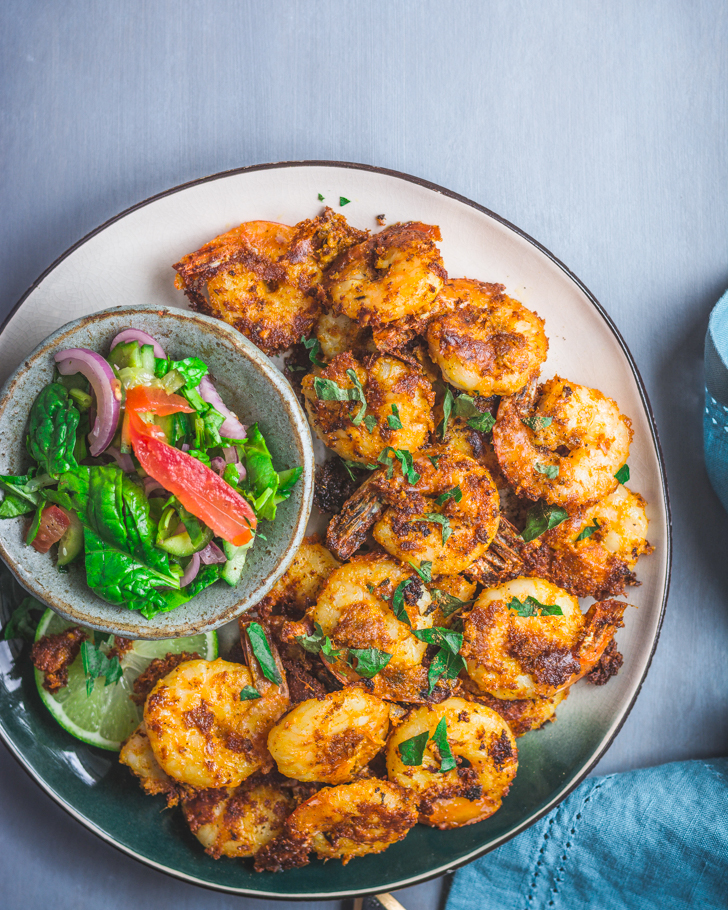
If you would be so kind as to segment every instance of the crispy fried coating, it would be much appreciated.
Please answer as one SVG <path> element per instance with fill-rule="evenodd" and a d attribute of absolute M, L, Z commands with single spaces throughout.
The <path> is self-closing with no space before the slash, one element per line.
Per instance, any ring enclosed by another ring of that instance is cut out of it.
<path fill-rule="evenodd" d="M 157 683 L 161 679 L 182 663 L 201 658 L 197 652 L 189 652 L 185 651 L 177 654 L 169 653 L 162 658 L 154 658 L 134 682 L 131 698 L 134 703 L 140 706 L 144 705 L 149 694 Z"/>
<path fill-rule="evenodd" d="M 80 627 L 76 626 L 55 634 L 44 636 L 33 644 L 31 651 L 31 659 L 36 668 L 44 674 L 43 686 L 50 693 L 56 692 L 68 684 L 68 669 L 79 654 L 82 642 L 88 640 L 88 634 Z"/>
<path fill-rule="evenodd" d="M 319 314 L 323 311 L 325 299 L 321 286 L 323 271 L 335 257 L 354 244 L 362 242 L 368 235 L 349 226 L 343 217 L 327 207 L 321 216 L 301 222 L 293 227 L 272 222 L 248 222 L 215 238 L 197 251 L 182 258 L 174 267 L 178 274 L 176 285 L 184 290 L 193 308 L 228 322 L 248 337 L 269 355 L 283 352 L 311 333 Z"/>

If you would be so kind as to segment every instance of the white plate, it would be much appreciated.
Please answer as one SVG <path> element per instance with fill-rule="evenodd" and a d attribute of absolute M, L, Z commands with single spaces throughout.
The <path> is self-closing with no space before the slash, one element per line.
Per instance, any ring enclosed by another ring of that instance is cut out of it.
<path fill-rule="evenodd" d="M 0 386 L 24 356 L 61 324 L 107 307 L 152 302 L 186 308 L 185 297 L 174 288 L 172 263 L 242 221 L 263 219 L 293 224 L 322 210 L 318 194 L 357 227 L 377 230 L 375 216 L 383 212 L 388 222 L 415 220 L 440 225 L 443 238 L 441 252 L 449 274 L 505 284 L 507 291 L 545 319 L 550 348 L 543 376 L 558 374 L 601 391 L 616 400 L 633 423 L 634 439 L 630 453 L 631 487 L 646 496 L 654 554 L 641 560 L 637 572 L 643 585 L 629 590 L 627 599 L 639 609 L 628 610 L 617 640 L 625 658 L 623 670 L 604 689 L 580 684 L 559 712 L 558 722 L 519 741 L 521 792 L 515 785 L 502 810 L 489 821 L 454 832 L 413 833 L 381 857 L 370 857 L 343 868 L 331 863 L 318 876 L 313 867 L 272 877 L 230 872 L 231 865 L 163 863 L 71 805 L 2 731 L 11 748 L 38 782 L 96 833 L 138 858 L 182 878 L 241 893 L 277 896 L 338 896 L 406 885 L 441 873 L 500 844 L 557 804 L 592 768 L 623 724 L 645 677 L 657 641 L 668 588 L 670 561 L 670 525 L 666 482 L 657 436 L 645 390 L 629 351 L 608 316 L 580 281 L 545 249 L 491 212 L 446 190 L 408 176 L 360 165 L 311 162 L 263 166 L 218 175 L 163 193 L 118 216 L 74 246 L 43 275 L 17 305 L 0 334 Z M 423 856 L 418 860 L 415 848 L 420 838 Z M 352 200 L 342 210 L 339 196 Z"/>

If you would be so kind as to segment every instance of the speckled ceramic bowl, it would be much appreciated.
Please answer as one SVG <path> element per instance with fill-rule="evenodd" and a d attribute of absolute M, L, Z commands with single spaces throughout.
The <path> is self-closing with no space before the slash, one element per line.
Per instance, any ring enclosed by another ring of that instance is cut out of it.
<path fill-rule="evenodd" d="M 215 629 L 250 608 L 267 592 L 287 568 L 303 538 L 312 502 L 314 464 L 311 437 L 303 412 L 289 384 L 261 351 L 234 329 L 212 318 L 180 309 L 143 305 L 108 309 L 71 322 L 54 332 L 23 361 L 0 392 L 0 474 L 21 474 L 30 465 L 25 446 L 28 416 L 35 397 L 54 374 L 53 354 L 62 348 L 85 347 L 105 353 L 117 332 L 133 325 L 157 338 L 171 358 L 197 355 L 207 363 L 222 397 L 247 425 L 257 422 L 267 440 L 276 468 L 303 466 L 304 472 L 291 497 L 280 506 L 274 523 L 265 522 L 266 540 L 258 539 L 249 554 L 240 583 L 234 588 L 218 582 L 175 610 L 146 621 L 138 612 L 104 602 L 87 587 L 83 565 L 72 565 L 68 574 L 59 574 L 50 555 L 38 553 L 23 540 L 26 517 L 0 521 L 0 555 L 26 590 L 67 618 L 99 630 L 132 638 L 167 639 Z"/>

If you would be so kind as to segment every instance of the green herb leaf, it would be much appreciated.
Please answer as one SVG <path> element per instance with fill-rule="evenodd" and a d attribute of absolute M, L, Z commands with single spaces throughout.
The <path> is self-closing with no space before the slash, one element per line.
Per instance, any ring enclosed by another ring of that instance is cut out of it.
<path fill-rule="evenodd" d="M 317 654 L 321 651 L 322 643 L 325 637 L 322 628 L 319 623 L 314 623 L 314 635 L 304 635 L 296 636 L 295 639 L 301 646 L 306 651 L 310 653 Z"/>
<path fill-rule="evenodd" d="M 247 685 L 240 691 L 239 698 L 242 701 L 251 700 L 255 700 L 261 698 L 261 694 L 259 693 L 257 689 L 249 685 Z"/>
<path fill-rule="evenodd" d="M 630 471 L 629 466 L 625 463 L 617 472 L 614 476 L 620 484 L 625 484 L 629 481 L 630 477 Z"/>
<path fill-rule="evenodd" d="M 321 193 L 318 193 L 318 200 L 320 201 L 324 201 L 324 197 L 325 198 Z"/>
<path fill-rule="evenodd" d="M 398 746 L 398 750 L 403 764 L 410 766 L 421 766 L 422 764 L 424 753 L 429 737 L 429 731 L 426 730 L 402 742 Z"/>
<path fill-rule="evenodd" d="M 459 485 L 446 491 L 436 497 L 435 501 L 437 505 L 441 505 L 451 498 L 456 502 L 460 502 L 462 498 L 462 491 Z"/>
<path fill-rule="evenodd" d="M 385 668 L 391 659 L 392 655 L 372 647 L 364 649 L 349 648 L 349 662 L 358 675 L 368 679 L 372 678 Z"/>
<path fill-rule="evenodd" d="M 439 722 L 431 738 L 437 747 L 440 754 L 440 765 L 439 772 L 445 773 L 456 768 L 457 764 L 447 738 L 447 720 L 444 715 Z"/>
<path fill-rule="evenodd" d="M 535 463 L 535 471 L 544 475 L 549 479 L 555 479 L 559 474 L 559 467 L 555 465 Z"/>
<path fill-rule="evenodd" d="M 276 516 L 276 495 L 279 489 L 280 478 L 273 466 L 272 458 L 262 433 L 256 423 L 248 429 L 243 448 L 245 459 L 246 476 L 242 488 L 250 498 L 258 518 L 273 521 Z"/>
<path fill-rule="evenodd" d="M 103 652 L 88 641 L 84 641 L 81 645 L 80 654 L 81 652 L 83 670 L 86 676 L 86 691 L 87 697 L 92 694 L 96 679 L 103 676 L 105 680 L 104 686 L 118 683 L 123 674 L 118 657 L 109 658 Z"/>
<path fill-rule="evenodd" d="M 353 382 L 354 388 L 342 388 L 332 380 L 321 377 L 316 377 L 313 384 L 317 399 L 325 401 L 342 401 L 360 402 L 360 407 L 355 415 L 350 420 L 355 427 L 361 424 L 367 407 L 366 400 L 362 386 L 354 370 L 349 368 L 346 372 L 347 377 Z"/>
<path fill-rule="evenodd" d="M 550 417 L 533 416 L 526 418 L 522 418 L 522 423 L 529 427 L 531 430 L 536 431 L 539 429 L 546 428 L 550 426 L 553 420 L 554 419 Z"/>
<path fill-rule="evenodd" d="M 449 651 L 455 655 L 459 654 L 463 641 L 463 634 L 444 627 L 434 627 L 428 629 L 414 630 L 412 634 L 420 640 L 432 645 L 436 645 Z"/>
<path fill-rule="evenodd" d="M 520 617 L 549 616 L 563 616 L 563 609 L 557 605 L 547 605 L 540 603 L 537 599 L 529 595 L 522 601 L 514 596 L 507 605 L 508 609 L 516 611 Z"/>
<path fill-rule="evenodd" d="M 546 531 L 556 527 L 568 518 L 568 514 L 564 509 L 554 505 L 550 505 L 542 501 L 531 508 L 527 514 L 526 525 L 521 535 L 522 539 L 527 542 L 534 540 Z"/>
<path fill-rule="evenodd" d="M 73 454 L 80 415 L 69 396 L 67 389 L 59 383 L 53 382 L 44 387 L 35 400 L 31 409 L 27 442 L 28 452 L 46 473 L 55 476 L 78 466 Z"/>
<path fill-rule="evenodd" d="M 251 645 L 253 652 L 259 664 L 265 678 L 277 685 L 281 685 L 282 679 L 274 658 L 264 629 L 258 622 L 251 622 L 246 627 L 247 635 Z"/>
<path fill-rule="evenodd" d="M 414 465 L 413 456 L 411 452 L 405 449 L 395 449 L 390 446 L 384 449 L 380 454 L 378 458 L 378 462 L 386 465 L 388 469 L 386 474 L 387 479 L 391 479 L 393 471 L 393 457 L 397 458 L 401 465 L 403 475 L 405 476 L 409 484 L 414 485 L 419 481 L 421 475 L 415 470 Z"/>
<path fill-rule="evenodd" d="M 324 367 L 325 363 L 319 358 L 320 350 L 320 345 L 319 341 L 315 336 L 308 339 L 302 336 L 301 338 L 301 342 L 308 352 L 309 358 L 310 360 L 315 366 Z"/>
<path fill-rule="evenodd" d="M 45 606 L 31 596 L 26 596 L 13 611 L 4 627 L 2 636 L 5 640 L 20 639 L 32 643 L 35 637 L 36 628 L 41 615 L 45 612 Z M 33 612 L 40 614 L 37 618 L 32 617 Z"/>
<path fill-rule="evenodd" d="M 432 566 L 432 561 L 421 561 L 419 568 L 409 561 L 408 563 L 417 573 L 424 582 L 431 582 L 432 578 L 431 574 Z"/>
<path fill-rule="evenodd" d="M 340 195 L 339 202 L 340 207 L 342 207 L 350 203 L 350 200 L 345 197 L 341 196 Z"/>
<path fill-rule="evenodd" d="M 392 600 L 392 607 L 395 617 L 400 621 L 411 627 L 411 622 L 406 610 L 405 603 L 405 590 L 413 583 L 413 579 L 409 578 L 400 582 L 394 592 Z"/>
<path fill-rule="evenodd" d="M 454 400 L 453 407 L 453 412 L 455 416 L 467 418 L 467 425 L 480 432 L 487 433 L 491 431 L 495 423 L 495 418 L 488 412 L 481 412 L 475 403 L 475 399 L 471 396 L 466 394 L 462 394 Z"/>
<path fill-rule="evenodd" d="M 358 480 L 354 472 L 355 471 L 367 470 L 370 471 L 375 470 L 377 465 L 368 463 L 364 464 L 340 458 L 341 461 L 349 476 L 354 481 Z"/>
<path fill-rule="evenodd" d="M 334 648 L 330 638 L 328 636 L 323 639 L 321 647 L 321 652 L 325 657 L 331 661 L 339 660 L 345 652 L 343 649 L 338 649 Z"/>
<path fill-rule="evenodd" d="M 592 534 L 600 528 L 598 521 L 595 518 L 593 524 L 585 527 L 577 537 L 576 542 L 586 539 L 592 536 Z"/>
<path fill-rule="evenodd" d="M 178 372 L 184 380 L 184 383 L 187 389 L 196 389 L 200 382 L 209 372 L 207 365 L 200 359 L 196 357 L 188 357 L 178 361 L 167 359 L 155 358 L 155 376 L 159 378 L 163 377 L 168 373 L 174 370 Z"/>
<path fill-rule="evenodd" d="M 368 432 L 371 434 L 374 430 L 377 424 L 377 420 L 375 416 L 371 414 L 366 414 L 363 418 L 363 422 Z"/>
<path fill-rule="evenodd" d="M 452 531 L 448 517 L 439 513 L 432 512 L 428 512 L 423 515 L 427 520 L 441 525 L 442 539 L 443 547 L 451 535 Z"/>
<path fill-rule="evenodd" d="M 437 683 L 441 678 L 450 679 L 456 678 L 462 671 L 466 669 L 466 664 L 464 658 L 458 653 L 453 653 L 449 647 L 441 647 L 433 659 L 428 670 L 428 695 L 431 695 Z"/>
<path fill-rule="evenodd" d="M 442 611 L 444 616 L 448 617 L 462 608 L 475 602 L 474 599 L 464 601 L 447 592 L 443 591 L 438 588 L 433 588 L 429 590 L 438 608 Z"/>
<path fill-rule="evenodd" d="M 482 433 L 490 433 L 495 425 L 495 418 L 489 412 L 485 412 L 468 420 L 466 425 Z"/>
<path fill-rule="evenodd" d="M 437 469 L 439 460 L 443 456 L 432 456 L 428 455 L 427 457 L 432 464 L 435 469 Z"/>
<path fill-rule="evenodd" d="M 31 522 L 25 537 L 25 541 L 26 545 L 31 545 L 39 532 L 43 514 L 44 506 L 44 502 L 41 500 L 36 508 L 35 514 Z"/>
<path fill-rule="evenodd" d="M 443 438 L 446 436 L 448 422 L 453 408 L 454 397 L 449 387 L 446 391 L 443 403 L 443 418 L 436 432 Z"/>
<path fill-rule="evenodd" d="M 403 428 L 402 422 L 401 421 L 398 407 L 396 404 L 392 404 L 391 408 L 393 414 L 387 417 L 387 421 L 390 429 L 395 430 L 399 430 Z"/>

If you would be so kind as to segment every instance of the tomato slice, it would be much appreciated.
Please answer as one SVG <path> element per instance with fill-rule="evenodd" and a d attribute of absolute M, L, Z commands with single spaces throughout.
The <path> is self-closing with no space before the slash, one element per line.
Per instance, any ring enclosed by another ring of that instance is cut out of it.
<path fill-rule="evenodd" d="M 131 440 L 134 453 L 145 471 L 166 489 L 175 495 L 189 512 L 202 521 L 218 536 L 236 546 L 241 546 L 249 542 L 257 523 L 254 511 L 244 498 L 229 486 L 223 479 L 197 459 L 169 445 L 155 434 L 153 425 L 146 424 L 136 412 L 129 410 L 128 415 Z"/>
<path fill-rule="evenodd" d="M 70 520 L 63 510 L 55 505 L 50 505 L 42 510 L 40 523 L 38 531 L 31 544 L 39 553 L 47 553 L 52 545 L 58 542 L 70 525 Z"/>
<path fill-rule="evenodd" d="M 125 406 L 127 411 L 144 412 L 150 412 L 158 416 L 167 416 L 178 412 L 193 413 L 194 409 L 182 396 L 168 393 L 163 389 L 157 387 L 140 385 L 127 390 Z"/>

